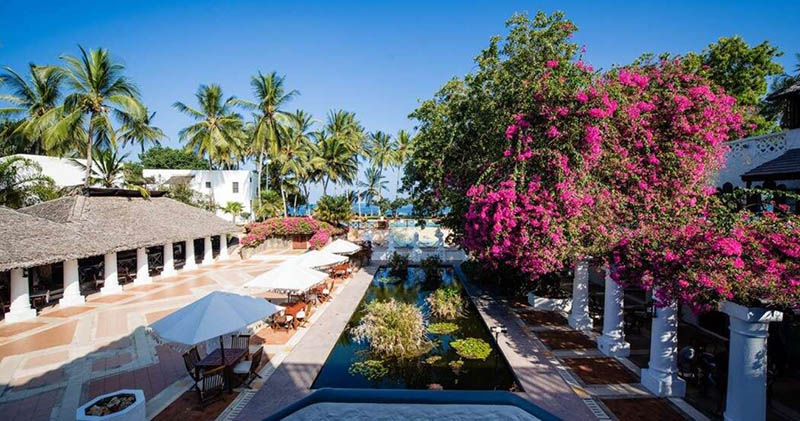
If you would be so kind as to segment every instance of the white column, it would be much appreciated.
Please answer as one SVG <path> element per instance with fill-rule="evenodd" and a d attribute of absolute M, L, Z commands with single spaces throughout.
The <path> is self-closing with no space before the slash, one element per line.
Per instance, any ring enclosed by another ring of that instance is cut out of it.
<path fill-rule="evenodd" d="M 603 325 L 603 334 L 598 340 L 598 347 L 606 356 L 621 357 L 626 357 L 630 355 L 630 344 L 625 341 L 624 324 L 624 289 L 612 279 L 608 268 L 605 268 L 604 316 Z"/>
<path fill-rule="evenodd" d="M 176 271 L 174 266 L 174 262 L 173 243 L 169 242 L 163 246 L 163 256 L 164 262 L 163 268 L 161 273 L 161 277 L 163 278 L 175 275 Z"/>
<path fill-rule="evenodd" d="M 575 263 L 571 312 L 568 318 L 568 322 L 571 327 L 577 330 L 588 331 L 592 330 L 592 321 L 589 315 L 589 258 L 582 258 Z"/>
<path fill-rule="evenodd" d="M 648 368 L 641 371 L 641 384 L 656 396 L 665 397 L 684 397 L 686 385 L 684 380 L 678 376 L 676 357 L 677 357 L 677 306 L 674 302 L 671 306 L 656 309 L 655 316 L 652 320 L 650 351 L 650 357 Z"/>
<path fill-rule="evenodd" d="M 724 302 L 721 310 L 730 316 L 730 339 L 726 409 L 724 415 L 725 420 L 740 420 L 757 421 L 766 419 L 766 378 L 767 356 L 767 340 L 769 323 L 781 321 L 783 314 L 778 311 L 755 308 L 749 308 L 729 302 Z"/>
<path fill-rule="evenodd" d="M 104 278 L 105 276 L 104 285 L 99 292 L 102 294 L 112 294 L 121 292 L 122 288 L 118 281 L 118 273 L 116 252 L 111 252 L 104 255 Z"/>
<path fill-rule="evenodd" d="M 23 273 L 24 269 L 12 269 L 10 276 L 10 298 L 11 300 L 9 312 L 5 314 L 5 320 L 10 323 L 31 319 L 36 317 L 36 310 L 31 308 L 28 278 Z"/>
<path fill-rule="evenodd" d="M 219 260 L 228 260 L 229 258 L 228 249 L 228 245 L 227 234 L 222 234 L 219 236 L 220 242 L 220 247 Z"/>
<path fill-rule="evenodd" d="M 185 241 L 185 261 L 184 270 L 192 270 L 197 268 L 195 256 L 194 245 L 194 239 L 190 239 Z"/>
<path fill-rule="evenodd" d="M 63 296 L 59 302 L 60 307 L 68 307 L 83 304 L 85 301 L 85 297 L 81 295 L 79 277 L 78 263 L 77 258 L 63 262 Z"/>
<path fill-rule="evenodd" d="M 204 238 L 204 257 L 201 265 L 208 265 L 213 263 L 213 256 L 212 241 L 210 236 Z"/>
<path fill-rule="evenodd" d="M 143 247 L 137 249 L 137 275 L 134 281 L 134 284 L 148 284 L 152 282 L 149 272 L 149 267 L 147 249 Z"/>

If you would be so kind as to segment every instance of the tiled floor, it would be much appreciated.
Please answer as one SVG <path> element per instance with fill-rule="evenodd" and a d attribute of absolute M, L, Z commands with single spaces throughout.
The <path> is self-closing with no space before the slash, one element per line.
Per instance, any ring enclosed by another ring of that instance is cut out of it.
<path fill-rule="evenodd" d="M 140 388 L 149 400 L 186 375 L 181 354 L 165 345 L 158 345 L 143 327 L 215 289 L 247 293 L 239 287 L 248 280 L 290 257 L 290 253 L 280 251 L 269 261 L 252 259 L 248 261 L 235 260 L 220 262 L 166 279 L 154 278 L 155 283 L 144 285 L 126 284 L 123 293 L 104 296 L 97 294 L 88 297 L 86 304 L 77 307 L 48 309 L 35 321 L 12 324 L 0 323 L 0 419 L 13 419 L 24 414 L 24 419 L 63 420 L 74 419 L 75 408 L 93 397 L 122 388 Z M 291 336 L 283 332 L 272 333 L 268 330 L 260 334 L 266 346 L 283 346 Z"/>

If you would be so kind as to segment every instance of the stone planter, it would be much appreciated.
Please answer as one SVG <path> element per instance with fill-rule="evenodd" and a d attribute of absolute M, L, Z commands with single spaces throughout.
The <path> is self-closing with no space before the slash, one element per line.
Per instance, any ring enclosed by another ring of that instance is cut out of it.
<path fill-rule="evenodd" d="M 146 420 L 146 404 L 144 394 L 142 390 L 125 389 L 96 397 L 76 410 L 76 421 L 98 421 L 102 420 L 127 421 L 142 421 Z M 131 394 L 135 396 L 135 402 L 123 410 L 104 416 L 95 416 L 87 415 L 86 412 L 90 407 L 100 400 L 120 394 Z"/>
<path fill-rule="evenodd" d="M 551 311 L 557 311 L 563 313 L 568 313 L 571 311 L 572 303 L 572 298 L 549 298 L 536 296 L 533 292 L 528 292 L 528 301 L 531 306 L 538 310 Z"/>
<path fill-rule="evenodd" d="M 767 357 L 767 340 L 769 323 L 782 321 L 783 312 L 761 308 L 752 308 L 726 301 L 721 305 L 721 310 L 730 316 L 730 341 L 726 409 L 724 415 L 724 420 L 747 420 L 757 421 L 766 419 L 766 379 Z"/>

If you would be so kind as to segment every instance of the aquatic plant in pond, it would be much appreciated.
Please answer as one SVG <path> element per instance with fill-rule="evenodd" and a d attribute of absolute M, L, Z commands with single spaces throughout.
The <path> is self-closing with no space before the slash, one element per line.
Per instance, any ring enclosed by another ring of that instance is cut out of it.
<path fill-rule="evenodd" d="M 409 261 L 408 257 L 399 253 L 395 252 L 391 257 L 388 263 L 389 271 L 392 276 L 406 277 L 407 271 L 409 265 Z"/>
<path fill-rule="evenodd" d="M 497 349 L 492 336 L 475 308 L 463 292 L 451 268 L 440 267 L 442 279 L 432 285 L 427 285 L 422 268 L 411 266 L 398 282 L 385 282 L 390 273 L 388 268 L 379 269 L 363 298 L 317 376 L 312 388 L 332 387 L 343 388 L 388 388 L 427 389 L 433 385 L 441 389 L 482 390 L 512 390 L 516 388 L 513 373 Z M 360 326 L 365 318 L 377 316 L 368 311 L 371 303 L 388 303 L 393 300 L 398 304 L 406 304 L 428 315 L 430 323 L 423 327 L 423 332 L 430 346 L 428 351 L 417 356 L 404 358 L 390 357 L 373 349 L 370 338 L 355 339 L 352 331 Z M 426 298 L 439 288 L 452 288 L 460 293 L 464 304 L 461 318 L 447 319 L 434 316 L 429 312 Z M 470 359 L 460 356 L 451 344 L 459 339 L 477 338 L 487 342 L 498 358 Z M 385 374 L 376 363 L 366 361 L 379 361 L 386 370 Z"/>
<path fill-rule="evenodd" d="M 420 262 L 420 266 L 422 269 L 425 275 L 426 282 L 430 283 L 435 282 L 441 281 L 441 272 L 440 267 L 442 263 L 440 258 L 434 255 L 424 259 Z"/>
<path fill-rule="evenodd" d="M 425 319 L 420 308 L 412 304 L 402 303 L 392 299 L 388 301 L 374 301 L 366 305 L 365 313 L 358 325 L 350 331 L 357 342 L 368 341 L 370 350 L 376 354 L 391 358 L 407 358 L 416 357 L 431 350 L 432 344 L 426 335 Z"/>
<path fill-rule="evenodd" d="M 452 319 L 460 316 L 465 303 L 458 288 L 451 287 L 437 289 L 425 299 L 433 316 L 441 317 L 447 319 Z"/>
<path fill-rule="evenodd" d="M 485 360 L 491 352 L 491 348 L 489 344 L 481 339 L 475 338 L 467 338 L 453 341 L 449 344 L 455 349 L 459 356 L 469 359 L 474 359 Z"/>
<path fill-rule="evenodd" d="M 403 279 L 397 276 L 383 276 L 378 278 L 377 277 L 376 281 L 382 284 L 393 284 L 398 283 L 403 281 Z"/>
<path fill-rule="evenodd" d="M 428 326 L 428 332 L 433 334 L 440 335 L 445 335 L 450 334 L 458 330 L 458 325 L 454 323 L 446 322 L 442 322 L 438 323 L 433 323 Z"/>
<path fill-rule="evenodd" d="M 381 378 L 388 374 L 388 368 L 379 360 L 368 360 L 364 361 L 357 361 L 352 364 L 348 370 L 351 375 L 360 375 L 369 380 L 376 380 Z"/>

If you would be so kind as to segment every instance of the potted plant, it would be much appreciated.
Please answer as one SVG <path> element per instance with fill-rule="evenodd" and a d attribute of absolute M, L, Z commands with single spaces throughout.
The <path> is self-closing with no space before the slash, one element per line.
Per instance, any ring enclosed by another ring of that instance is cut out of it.
<path fill-rule="evenodd" d="M 146 418 L 146 410 L 145 397 L 142 390 L 135 389 L 123 389 L 107 394 L 99 396 L 91 400 L 76 410 L 76 420 L 81 421 L 105 421 L 109 420 L 120 421 L 144 421 Z"/>

